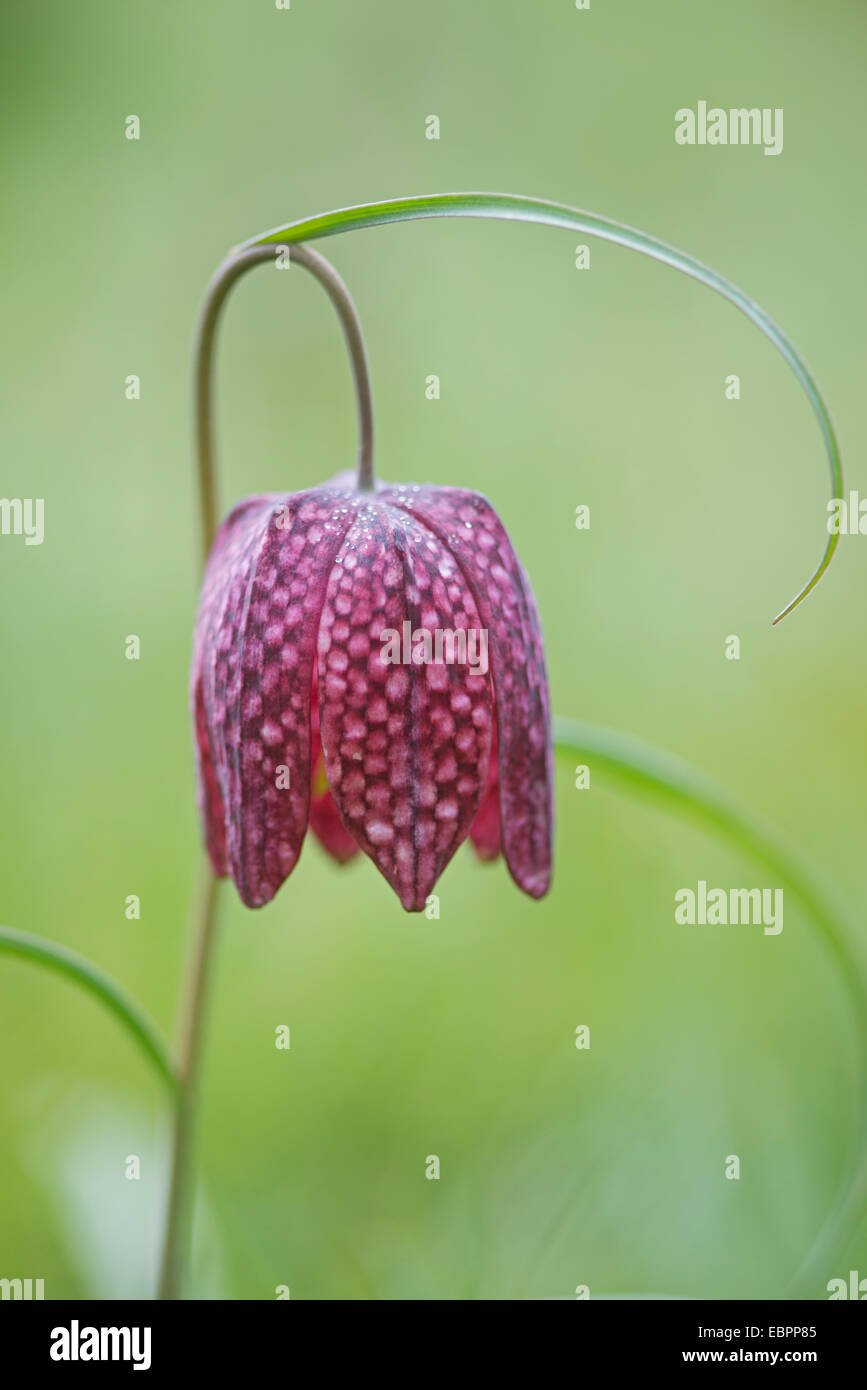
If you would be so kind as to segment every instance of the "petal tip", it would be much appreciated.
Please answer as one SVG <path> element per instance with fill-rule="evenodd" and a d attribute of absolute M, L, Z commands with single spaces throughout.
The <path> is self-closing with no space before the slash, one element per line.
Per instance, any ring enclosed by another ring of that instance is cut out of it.
<path fill-rule="evenodd" d="M 546 896 L 551 886 L 552 873 L 550 868 L 541 871 L 526 873 L 518 873 L 512 872 L 513 879 L 517 886 L 527 895 L 535 900 L 539 900 Z"/>

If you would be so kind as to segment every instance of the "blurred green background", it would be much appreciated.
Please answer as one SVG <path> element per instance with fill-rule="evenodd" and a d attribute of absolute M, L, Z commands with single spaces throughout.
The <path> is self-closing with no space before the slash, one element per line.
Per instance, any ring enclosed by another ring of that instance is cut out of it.
<path fill-rule="evenodd" d="M 186 692 L 198 563 L 189 394 L 191 332 L 209 274 L 232 244 L 281 222 L 350 203 L 435 191 L 486 189 L 534 194 L 605 213 L 671 241 L 729 275 L 780 321 L 813 366 L 836 419 L 850 486 L 864 489 L 866 12 L 859 0 L 770 0 L 544 3 L 295 0 L 285 13 L 266 0 L 4 5 L 2 51 L 2 495 L 46 498 L 44 545 L 0 538 L 1 921 L 74 946 L 113 973 L 171 1030 L 198 844 Z M 855 1033 L 846 998 L 808 919 L 787 894 L 784 932 L 674 926 L 673 892 L 702 878 L 724 886 L 771 885 L 758 863 L 598 775 L 579 793 L 567 763 L 559 769 L 556 885 L 538 906 L 463 848 L 440 882 L 441 920 L 409 917 L 366 859 L 338 871 L 313 842 L 273 904 L 253 916 L 225 892 L 201 1112 L 201 1219 L 193 1291 L 204 1296 L 367 1299 L 566 1298 L 576 1290 L 725 1297 L 779 1296 L 822 1222 L 843 1171 L 854 1125 Z M 825 541 L 826 462 L 811 410 L 782 358 L 733 307 L 672 271 L 598 241 L 580 273 L 571 233 L 500 223 L 431 220 L 323 242 L 353 292 L 369 338 L 383 478 L 461 484 L 490 495 L 532 577 L 545 627 L 554 710 L 636 735 L 687 758 L 784 831 L 864 921 L 865 538 L 846 538 L 821 588 L 777 630 L 769 620 L 809 576 Z M 0 1277 L 44 1277 L 47 1298 L 149 1296 L 153 1288 L 168 1117 L 159 1084 L 112 1018 L 61 979 L 0 957 Z M 221 498 L 311 486 L 354 461 L 353 399 L 336 319 L 312 280 L 258 271 L 233 292 L 218 363 Z M 675 145 L 674 111 L 697 103 L 785 108 L 785 152 Z M 825 1277 L 867 1270 L 864 1226 Z M 124 637 L 141 636 L 141 661 L 124 660 Z M 127 374 L 141 375 L 141 401 L 124 399 Z M 591 531 L 574 530 L 577 504 L 591 506 Z M 724 1180 L 727 1154 L 741 1156 L 741 1181 Z M 291 1026 L 291 1052 L 274 1049 L 277 1025 Z M 725 400 L 724 378 L 740 375 L 742 400 Z M 141 117 L 141 141 L 124 139 L 126 115 Z M 574 1049 L 576 1025 L 591 1026 L 591 1050 Z M 730 633 L 741 636 L 741 661 L 723 658 Z M 141 921 L 123 916 L 130 893 L 141 895 Z M 427 115 L 441 117 L 441 140 L 424 139 Z M 441 401 L 424 397 L 429 373 L 441 376 Z M 130 1154 L 142 1157 L 141 1181 L 124 1178 Z M 423 1176 L 431 1153 L 442 1160 L 438 1183 Z"/>

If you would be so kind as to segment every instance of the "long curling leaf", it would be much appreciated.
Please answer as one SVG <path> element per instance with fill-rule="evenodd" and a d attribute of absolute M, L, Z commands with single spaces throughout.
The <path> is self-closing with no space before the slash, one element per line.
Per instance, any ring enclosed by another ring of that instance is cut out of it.
<path fill-rule="evenodd" d="M 804 390 L 820 426 L 831 475 L 831 498 L 843 497 L 843 475 L 839 449 L 830 415 L 814 378 L 794 345 L 764 310 L 733 283 L 695 258 L 652 236 L 606 217 L 546 200 L 511 194 L 470 192 L 426 195 L 358 205 L 298 220 L 255 236 L 234 249 L 236 253 L 254 246 L 309 241 L 351 231 L 408 220 L 436 217 L 470 217 L 532 222 L 594 236 L 638 252 L 670 266 L 695 279 L 730 301 L 764 333 L 789 364 Z M 807 583 L 773 620 L 774 625 L 795 609 L 817 584 L 830 563 L 838 542 L 838 534 L 828 534 L 820 563 Z"/>

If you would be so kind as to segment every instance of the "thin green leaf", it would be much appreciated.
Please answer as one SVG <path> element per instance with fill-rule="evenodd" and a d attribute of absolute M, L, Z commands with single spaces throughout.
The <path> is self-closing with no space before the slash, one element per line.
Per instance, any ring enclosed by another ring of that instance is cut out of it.
<path fill-rule="evenodd" d="M 852 1156 L 833 1206 L 822 1229 L 792 1280 L 789 1296 L 816 1297 L 818 1284 L 824 1289 L 833 1256 L 839 1255 L 867 1201 L 867 980 L 864 965 L 852 943 L 859 938 L 835 902 L 833 894 L 805 864 L 802 854 L 793 850 L 773 827 L 744 809 L 704 775 L 680 759 L 630 737 L 567 719 L 554 719 L 555 751 L 572 759 L 592 760 L 594 767 L 607 770 L 630 786 L 717 830 L 750 855 L 761 861 L 790 887 L 817 926 L 823 942 L 839 972 L 852 1005 L 857 1030 L 859 1067 L 858 1111 Z"/>
<path fill-rule="evenodd" d="M 516 195 L 492 193 L 450 193 L 407 198 L 354 206 L 299 220 L 253 237 L 234 250 L 238 252 L 263 244 L 309 241 L 355 230 L 402 221 L 442 216 L 487 218 L 533 222 L 595 236 L 646 255 L 696 279 L 731 302 L 751 320 L 779 350 L 802 385 L 818 421 L 822 433 L 831 474 L 832 498 L 843 497 L 843 476 L 839 450 L 830 415 L 813 376 L 790 340 L 757 303 L 724 277 L 691 256 L 651 236 L 606 217 L 545 200 Z M 806 585 L 773 619 L 774 625 L 785 617 L 812 591 L 827 568 L 838 543 L 838 535 L 829 534 L 820 564 Z"/>
<path fill-rule="evenodd" d="M 111 977 L 84 957 L 56 943 L 17 929 L 0 926 L 0 950 L 35 962 L 64 975 L 96 996 L 124 1025 L 173 1090 L 177 1089 L 177 1081 L 167 1045 L 154 1024 L 130 995 Z"/>

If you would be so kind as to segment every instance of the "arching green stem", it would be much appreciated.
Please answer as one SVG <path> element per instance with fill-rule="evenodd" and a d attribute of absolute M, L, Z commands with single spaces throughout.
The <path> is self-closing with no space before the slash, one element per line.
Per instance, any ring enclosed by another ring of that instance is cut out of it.
<path fill-rule="evenodd" d="M 360 320 L 346 285 L 326 259 L 303 245 L 264 245 L 231 254 L 217 270 L 208 287 L 196 334 L 194 372 L 196 451 L 198 473 L 202 562 L 206 563 L 216 530 L 218 513 L 214 439 L 213 402 L 214 357 L 218 322 L 229 291 L 242 275 L 257 265 L 276 262 L 282 251 L 313 275 L 328 293 L 341 322 L 353 372 L 358 418 L 358 488 L 364 492 L 374 488 L 373 452 L 374 446 L 373 415 L 369 368 Z M 209 865 L 204 864 L 190 931 L 188 980 L 181 996 L 178 1049 L 179 1094 L 174 1117 L 169 1189 L 158 1298 L 171 1301 L 181 1297 L 191 1232 L 192 1176 L 196 1105 L 204 1023 L 214 946 L 217 885 Z"/>
<path fill-rule="evenodd" d="M 242 275 L 255 266 L 267 262 L 275 263 L 282 248 L 269 243 L 231 254 L 216 271 L 208 287 L 196 334 L 194 374 L 196 440 L 203 563 L 207 559 L 216 529 L 218 513 L 214 440 L 213 401 L 214 354 L 217 328 L 221 312 L 230 290 Z M 290 258 L 313 274 L 328 294 L 339 316 L 352 366 L 358 417 L 358 485 L 361 490 L 372 490 L 374 483 L 373 463 L 374 449 L 373 416 L 369 368 L 359 317 L 346 285 L 327 260 L 307 247 L 294 244 L 284 248 Z"/>
<path fill-rule="evenodd" d="M 714 783 L 683 761 L 624 735 L 566 719 L 554 720 L 555 751 L 571 758 L 592 758 L 593 765 L 608 770 L 632 788 L 669 803 L 674 808 L 717 829 L 747 853 L 761 861 L 795 893 L 814 922 L 849 996 L 857 1032 L 859 1074 L 857 1118 L 851 1157 L 832 1209 L 815 1241 L 793 1277 L 788 1292 L 791 1297 L 815 1297 L 833 1271 L 830 1257 L 838 1255 L 867 1201 L 867 976 L 864 964 L 853 944 L 858 935 L 843 924 L 845 919 L 831 892 L 774 829 L 741 807 Z"/>
<path fill-rule="evenodd" d="M 816 382 L 793 344 L 763 309 L 734 284 L 693 257 L 649 235 L 608 218 L 545 200 L 509 194 L 471 192 L 428 195 L 348 207 L 291 223 L 250 239 L 236 250 L 236 255 L 251 247 L 277 243 L 288 244 L 391 223 L 438 216 L 488 218 L 538 223 L 598 237 L 641 253 L 689 275 L 732 302 L 767 336 L 791 367 L 807 395 L 821 429 L 831 474 L 832 498 L 843 496 L 843 477 L 839 450 L 830 416 Z M 827 535 L 823 557 L 809 581 L 772 621 L 778 623 L 812 591 L 827 568 L 838 543 L 837 534 Z"/>
<path fill-rule="evenodd" d="M 208 985 L 211 971 L 216 930 L 216 903 L 219 884 L 203 856 L 188 938 L 187 985 L 180 994 L 177 1049 L 177 1071 L 179 1080 L 173 1123 L 169 1185 L 158 1291 L 159 1300 L 175 1300 L 181 1296 L 192 1227 L 192 1165 L 195 1136 L 195 1116 Z"/>
<path fill-rule="evenodd" d="M 269 244 L 231 254 L 219 267 L 209 285 L 196 332 L 194 374 L 196 443 L 203 566 L 207 560 L 216 530 L 218 512 L 214 441 L 213 400 L 214 353 L 219 318 L 229 292 L 241 276 L 258 264 L 276 261 L 282 249 L 315 277 L 330 296 L 342 326 L 352 366 L 358 417 L 358 489 L 373 490 L 373 416 L 369 369 L 360 321 L 347 287 L 327 260 L 308 248 L 297 244 L 282 247 Z M 204 864 L 190 931 L 188 980 L 181 998 L 178 1049 L 179 1092 L 174 1119 L 169 1189 L 158 1298 L 171 1301 L 181 1296 L 191 1231 L 192 1173 L 196 1104 L 205 1013 L 214 946 L 217 885 L 209 865 Z"/>

